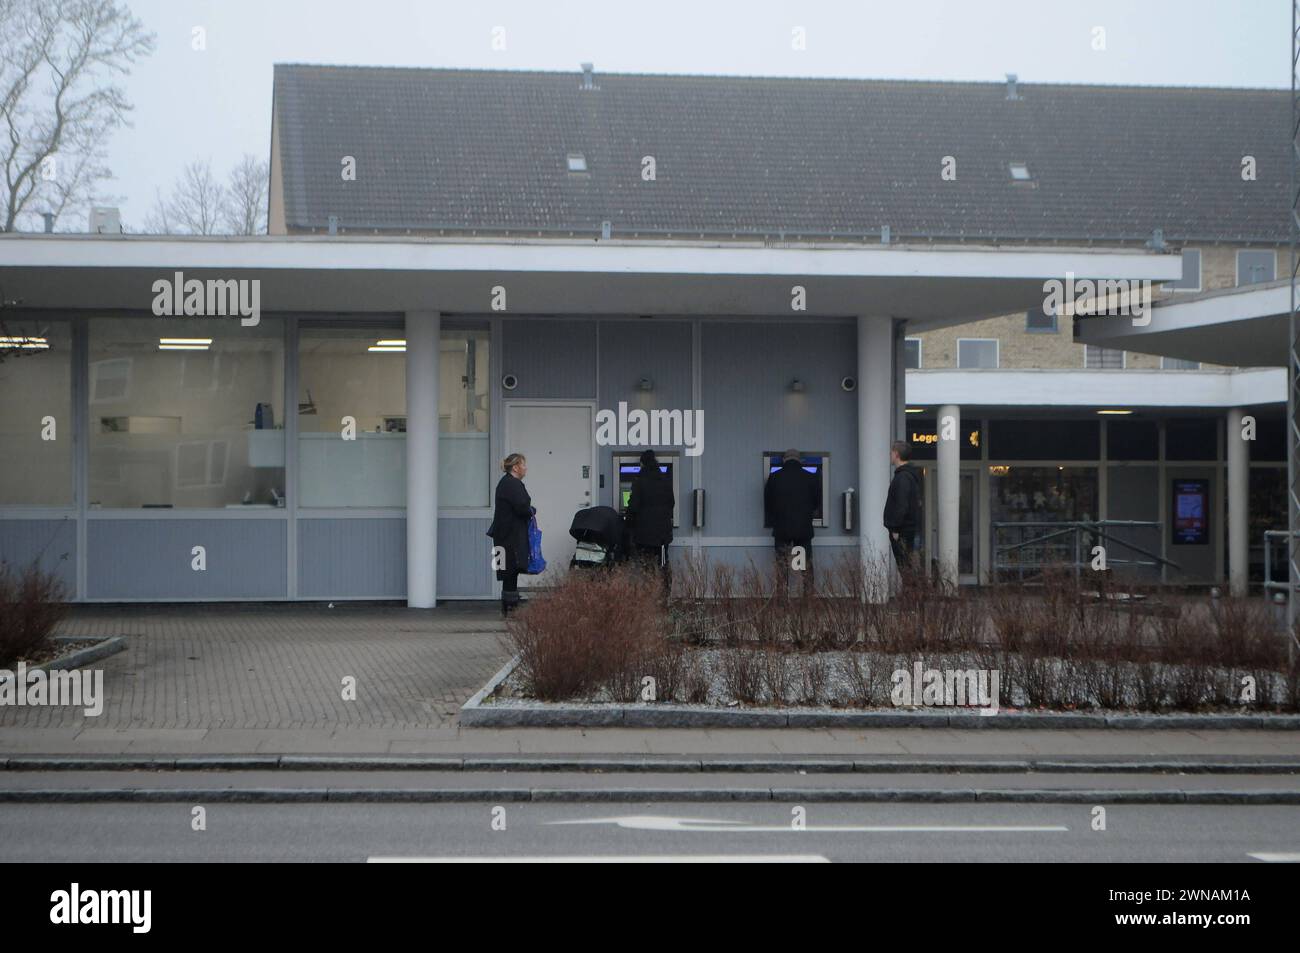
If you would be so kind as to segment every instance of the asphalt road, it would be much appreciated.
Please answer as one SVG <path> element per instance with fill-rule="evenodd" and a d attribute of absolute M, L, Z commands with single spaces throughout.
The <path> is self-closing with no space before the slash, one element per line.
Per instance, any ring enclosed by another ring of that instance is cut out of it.
<path fill-rule="evenodd" d="M 1261 862 L 1254 854 L 1300 861 L 1300 807 L 1112 805 L 1106 809 L 1106 831 L 1094 831 L 1090 806 L 1061 804 L 806 804 L 806 830 L 794 830 L 791 804 L 541 804 L 464 804 L 214 804 L 206 807 L 206 831 L 191 830 L 192 804 L 0 804 L 0 861 L 112 862 L 171 861 L 305 861 L 555 859 L 764 859 L 768 860 L 965 862 L 1034 861 L 1090 863 L 1152 862 Z"/>

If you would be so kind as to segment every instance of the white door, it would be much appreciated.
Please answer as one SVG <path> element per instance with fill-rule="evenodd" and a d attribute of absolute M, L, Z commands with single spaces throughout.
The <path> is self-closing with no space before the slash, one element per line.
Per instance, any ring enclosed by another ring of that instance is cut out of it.
<path fill-rule="evenodd" d="M 527 461 L 527 473 L 524 482 L 537 513 L 547 571 L 539 575 L 520 575 L 520 588 L 550 585 L 558 570 L 567 568 L 575 549 L 575 540 L 568 534 L 574 513 L 593 504 L 596 474 L 594 454 L 594 407 L 589 403 L 506 403 L 505 453 L 522 453 Z"/>

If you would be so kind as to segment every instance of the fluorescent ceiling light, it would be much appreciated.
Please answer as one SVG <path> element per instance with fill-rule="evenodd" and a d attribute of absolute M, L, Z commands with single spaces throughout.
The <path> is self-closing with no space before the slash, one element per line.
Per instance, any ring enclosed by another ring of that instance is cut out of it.
<path fill-rule="evenodd" d="M 1131 410 L 1121 409 L 1102 409 L 1097 411 L 1097 414 L 1102 415 L 1130 415 L 1135 412 Z"/>
<path fill-rule="evenodd" d="M 209 349 L 213 339 L 209 338 L 159 338 L 159 351 L 166 351 L 180 350 L 187 351 L 204 351 Z"/>
<path fill-rule="evenodd" d="M 19 349 L 48 349 L 49 345 L 47 339 L 43 337 L 5 336 L 0 336 L 0 348 Z"/>
<path fill-rule="evenodd" d="M 907 408 L 905 412 L 908 414 L 916 414 L 925 412 L 925 408 Z"/>

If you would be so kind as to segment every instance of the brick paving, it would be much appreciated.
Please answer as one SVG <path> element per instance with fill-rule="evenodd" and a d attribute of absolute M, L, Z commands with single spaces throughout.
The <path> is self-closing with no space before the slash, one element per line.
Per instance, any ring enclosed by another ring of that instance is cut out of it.
<path fill-rule="evenodd" d="M 368 605 L 207 605 L 73 608 L 56 633 L 70 636 L 125 635 L 128 649 L 91 667 L 104 669 L 105 705 L 100 716 L 86 717 L 81 708 L 45 706 L 0 706 L 0 729 L 346 729 L 439 728 L 452 724 L 458 709 L 509 657 L 499 643 L 504 630 L 497 608 L 454 606 L 430 610 Z M 343 677 L 356 677 L 356 701 L 343 700 Z"/>

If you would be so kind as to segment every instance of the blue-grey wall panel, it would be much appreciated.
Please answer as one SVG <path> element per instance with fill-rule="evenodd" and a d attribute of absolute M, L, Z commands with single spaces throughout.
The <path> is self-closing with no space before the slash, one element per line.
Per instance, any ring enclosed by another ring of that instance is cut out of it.
<path fill-rule="evenodd" d="M 491 539 L 485 535 L 492 520 L 484 518 L 441 518 L 438 523 L 437 598 L 491 598 L 494 592 L 495 580 L 491 567 Z"/>
<path fill-rule="evenodd" d="M 75 599 L 76 573 L 76 522 L 74 518 L 60 519 L 0 520 L 0 561 L 9 563 L 13 568 L 22 569 L 36 561 L 42 570 L 56 574 L 66 586 L 66 599 Z"/>
<path fill-rule="evenodd" d="M 407 579 L 406 520 L 401 518 L 366 519 L 362 518 L 307 519 L 298 520 L 299 548 L 299 567 L 298 588 L 300 599 L 354 598 L 402 599 L 406 596 Z"/>
<path fill-rule="evenodd" d="M 215 519 L 89 520 L 87 528 L 87 596 L 92 599 L 157 600 L 199 600 L 284 598 L 287 594 L 287 521 L 283 519 L 253 519 L 228 517 Z M 206 548 L 206 571 L 196 571 L 191 568 L 194 546 Z"/>
<path fill-rule="evenodd" d="M 618 412 L 619 402 L 626 402 L 629 410 L 692 410 L 691 326 L 689 322 L 650 319 L 629 321 L 602 321 L 599 332 L 600 388 L 598 408 Z M 689 534 L 690 510 L 682 508 L 692 489 L 690 458 L 678 447 L 682 467 L 679 476 L 679 526 L 675 533 L 679 537 Z M 613 491 L 612 456 L 616 449 L 645 449 L 602 446 L 597 448 L 600 472 L 604 477 L 604 485 L 599 491 L 600 505 L 612 505 Z M 639 391 L 638 381 L 648 377 L 653 383 L 653 391 Z M 708 434 L 706 413 L 704 434 Z"/>
<path fill-rule="evenodd" d="M 704 321 L 702 329 L 702 389 L 706 423 L 702 482 L 708 493 L 706 534 L 712 536 L 756 536 L 771 533 L 763 528 L 763 477 L 759 455 L 765 450 L 797 449 L 828 451 L 831 455 L 829 509 L 830 527 L 817 530 L 818 535 L 843 535 L 841 493 L 858 482 L 856 393 L 841 389 L 842 377 L 856 375 L 856 329 L 852 323 L 802 322 L 796 319 L 786 322 Z M 862 501 L 861 512 L 870 516 L 884 506 L 882 501 Z M 795 377 L 805 384 L 803 392 L 795 393 L 788 388 Z"/>
<path fill-rule="evenodd" d="M 511 398 L 592 399 L 596 397 L 596 330 L 595 321 L 534 317 L 503 320 L 502 373 L 515 375 L 519 382 L 515 390 L 501 393 Z"/>

